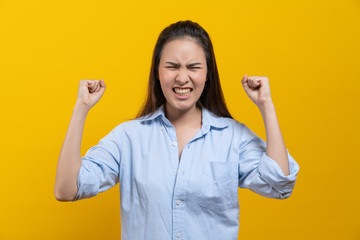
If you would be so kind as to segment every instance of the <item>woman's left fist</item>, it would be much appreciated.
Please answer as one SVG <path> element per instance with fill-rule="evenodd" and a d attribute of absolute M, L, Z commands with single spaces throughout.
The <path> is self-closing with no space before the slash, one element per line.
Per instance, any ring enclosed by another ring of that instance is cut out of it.
<path fill-rule="evenodd" d="M 245 91 L 250 99 L 259 107 L 263 106 L 264 104 L 272 101 L 270 92 L 269 79 L 265 76 L 248 76 L 245 74 L 242 80 L 242 84 Z"/>

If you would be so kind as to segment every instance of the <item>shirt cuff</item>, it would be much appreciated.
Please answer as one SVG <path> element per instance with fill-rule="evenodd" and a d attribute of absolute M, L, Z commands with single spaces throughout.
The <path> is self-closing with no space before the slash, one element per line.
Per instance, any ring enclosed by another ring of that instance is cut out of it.
<path fill-rule="evenodd" d="M 80 176 L 80 170 L 79 173 L 77 177 L 77 189 L 78 189 L 77 193 L 75 197 L 71 202 L 76 202 L 74 201 L 80 200 L 80 196 L 81 194 L 79 181 L 80 179 L 79 180 Z M 81 171 L 81 168 L 80 169 Z"/>
<path fill-rule="evenodd" d="M 88 198 L 90 198 L 97 195 L 98 193 L 97 191 L 98 187 L 97 178 L 93 176 L 89 173 L 92 171 L 88 168 L 90 167 L 88 164 L 87 160 L 83 156 L 82 161 L 82 162 L 77 179 L 77 185 L 78 191 L 74 199 L 72 202 L 83 199 Z"/>
<path fill-rule="evenodd" d="M 282 170 L 276 161 L 271 158 L 264 153 L 263 154 L 259 163 L 258 170 L 261 177 L 263 179 L 271 185 L 275 189 L 280 192 L 283 198 L 286 198 L 290 196 L 295 185 L 295 184 L 299 170 L 299 166 L 292 156 L 291 156 L 287 150 L 287 154 L 289 162 L 289 170 L 290 174 L 287 176 L 285 176 Z"/>

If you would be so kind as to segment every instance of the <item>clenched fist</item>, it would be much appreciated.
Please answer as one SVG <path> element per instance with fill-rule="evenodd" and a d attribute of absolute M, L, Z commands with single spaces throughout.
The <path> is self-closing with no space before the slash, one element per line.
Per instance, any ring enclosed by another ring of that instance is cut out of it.
<path fill-rule="evenodd" d="M 270 92 L 269 79 L 265 76 L 248 76 L 245 74 L 242 80 L 242 84 L 244 89 L 248 96 L 258 107 L 262 107 L 264 104 L 272 101 Z"/>
<path fill-rule="evenodd" d="M 103 94 L 105 90 L 106 86 L 103 80 L 80 80 L 78 93 L 77 100 L 77 104 L 79 104 L 85 106 L 88 110 L 91 108 L 99 101 Z"/>

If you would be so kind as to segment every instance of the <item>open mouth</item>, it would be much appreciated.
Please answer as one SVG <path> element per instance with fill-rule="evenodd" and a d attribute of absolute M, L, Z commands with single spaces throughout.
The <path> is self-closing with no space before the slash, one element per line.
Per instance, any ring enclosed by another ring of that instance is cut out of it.
<path fill-rule="evenodd" d="M 173 91 L 178 95 L 182 96 L 186 96 L 190 94 L 190 92 L 194 89 L 190 88 L 173 88 Z"/>

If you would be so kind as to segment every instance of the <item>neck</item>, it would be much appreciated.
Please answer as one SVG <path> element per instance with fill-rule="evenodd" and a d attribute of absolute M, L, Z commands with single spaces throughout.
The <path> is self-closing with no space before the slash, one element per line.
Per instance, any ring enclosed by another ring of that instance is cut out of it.
<path fill-rule="evenodd" d="M 172 107 L 167 104 L 165 104 L 165 114 L 166 118 L 170 121 L 173 126 L 176 127 L 180 125 L 182 126 L 192 124 L 190 125 L 200 123 L 201 126 L 202 117 L 202 113 L 201 109 L 194 106 L 194 107 L 187 110 L 179 110 L 171 108 Z"/>

